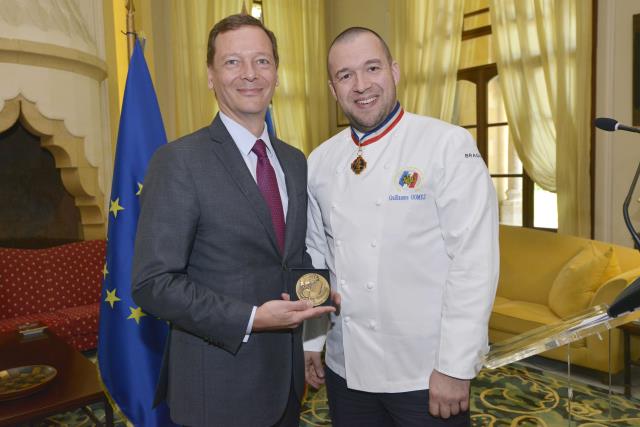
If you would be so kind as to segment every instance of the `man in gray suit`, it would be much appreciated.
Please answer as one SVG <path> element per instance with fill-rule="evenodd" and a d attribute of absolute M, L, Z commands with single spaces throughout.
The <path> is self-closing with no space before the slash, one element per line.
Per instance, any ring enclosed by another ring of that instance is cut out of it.
<path fill-rule="evenodd" d="M 289 301 L 288 273 L 292 267 L 311 267 L 310 259 L 305 251 L 307 170 L 304 156 L 300 151 L 267 134 L 264 118 L 276 86 L 278 58 L 275 36 L 257 20 L 247 15 L 233 15 L 217 23 L 209 35 L 207 58 L 209 87 L 216 93 L 220 111 L 210 126 L 160 148 L 151 160 L 145 180 L 136 243 L 133 273 L 133 299 L 147 312 L 170 322 L 171 328 L 156 400 L 167 397 L 172 420 L 182 425 L 223 426 L 297 426 L 304 379 L 300 324 L 303 320 L 333 311 L 332 307 L 314 308 L 304 301 Z"/>

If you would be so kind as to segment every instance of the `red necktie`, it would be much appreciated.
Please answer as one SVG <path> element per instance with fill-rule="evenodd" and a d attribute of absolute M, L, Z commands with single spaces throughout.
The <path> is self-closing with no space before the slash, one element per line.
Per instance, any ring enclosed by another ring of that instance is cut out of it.
<path fill-rule="evenodd" d="M 277 181 L 274 169 L 269 161 L 266 150 L 266 146 L 263 140 L 258 139 L 252 149 L 258 158 L 256 170 L 256 178 L 257 184 L 268 206 L 271 216 L 272 222 L 280 251 L 284 253 L 285 233 L 285 225 L 283 208 Z"/>

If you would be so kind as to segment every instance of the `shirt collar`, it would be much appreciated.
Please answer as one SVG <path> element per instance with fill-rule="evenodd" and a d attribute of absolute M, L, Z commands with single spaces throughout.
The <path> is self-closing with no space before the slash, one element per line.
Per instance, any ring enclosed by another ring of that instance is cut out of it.
<path fill-rule="evenodd" d="M 273 152 L 272 145 L 269 136 L 266 124 L 264 126 L 261 136 L 257 138 L 253 134 L 240 124 L 232 119 L 221 111 L 219 111 L 219 116 L 236 145 L 243 155 L 246 156 L 250 153 L 257 139 L 263 140 L 269 152 Z"/>

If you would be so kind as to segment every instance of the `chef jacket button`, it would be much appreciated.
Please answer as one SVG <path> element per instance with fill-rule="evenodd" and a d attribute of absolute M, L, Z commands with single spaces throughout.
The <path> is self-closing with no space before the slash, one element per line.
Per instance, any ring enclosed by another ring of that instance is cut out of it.
<path fill-rule="evenodd" d="M 375 206 L 380 206 L 382 204 L 382 200 L 381 199 L 377 199 L 375 203 L 377 205 Z"/>
<path fill-rule="evenodd" d="M 375 240 L 371 242 L 371 247 L 375 247 L 377 246 L 377 242 Z"/>
<path fill-rule="evenodd" d="M 345 285 L 346 282 L 345 279 L 340 279 L 340 283 L 341 285 Z"/>
<path fill-rule="evenodd" d="M 370 320 L 368 325 L 369 329 L 374 330 L 375 330 L 377 325 L 376 326 L 376 322 L 374 320 Z"/>
<path fill-rule="evenodd" d="M 350 317 L 349 316 L 345 316 L 344 319 L 344 323 L 347 324 L 349 323 L 350 319 Z"/>
<path fill-rule="evenodd" d="M 336 246 L 341 246 L 341 240 L 336 240 Z"/>
<path fill-rule="evenodd" d="M 375 283 L 371 281 L 367 283 L 366 286 L 367 289 L 372 290 L 374 288 L 375 284 Z"/>
<path fill-rule="evenodd" d="M 336 205 L 335 203 L 331 205 L 332 209 L 334 209 L 335 210 L 337 206 Z"/>

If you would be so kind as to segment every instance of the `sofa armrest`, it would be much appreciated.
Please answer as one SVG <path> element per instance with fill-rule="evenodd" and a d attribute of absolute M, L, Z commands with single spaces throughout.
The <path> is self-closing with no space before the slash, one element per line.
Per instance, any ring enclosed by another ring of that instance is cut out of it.
<path fill-rule="evenodd" d="M 606 282 L 596 291 L 590 303 L 590 307 L 602 304 L 610 305 L 621 292 L 631 283 L 637 278 L 640 277 L 640 267 L 622 273 Z"/>

